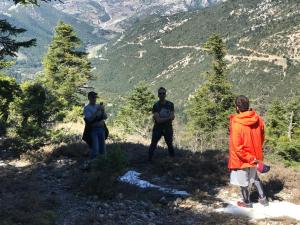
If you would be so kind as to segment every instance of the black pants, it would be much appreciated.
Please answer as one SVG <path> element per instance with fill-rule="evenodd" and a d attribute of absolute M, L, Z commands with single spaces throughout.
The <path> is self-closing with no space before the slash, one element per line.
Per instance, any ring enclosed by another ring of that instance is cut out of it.
<path fill-rule="evenodd" d="M 259 194 L 259 198 L 262 199 L 265 197 L 265 196 L 262 185 L 260 179 L 259 180 L 257 173 L 254 181 L 254 184 Z M 244 202 L 247 203 L 251 203 L 250 198 L 249 188 L 253 185 L 251 184 L 250 183 L 249 187 L 241 187 L 241 192 L 243 199 Z"/>
<path fill-rule="evenodd" d="M 152 133 L 152 138 L 149 150 L 149 160 L 152 160 L 153 155 L 155 150 L 157 146 L 157 144 L 161 137 L 163 136 L 166 143 L 168 147 L 169 154 L 170 156 L 174 156 L 173 139 L 173 128 L 171 127 L 154 127 Z"/>

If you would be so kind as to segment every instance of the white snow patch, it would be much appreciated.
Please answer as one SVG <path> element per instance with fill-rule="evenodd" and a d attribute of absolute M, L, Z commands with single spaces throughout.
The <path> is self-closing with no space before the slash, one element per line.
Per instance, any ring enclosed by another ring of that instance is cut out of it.
<path fill-rule="evenodd" d="M 236 201 L 227 201 L 228 205 L 229 204 L 226 208 L 220 208 L 215 210 L 218 212 L 222 212 L 237 215 L 243 215 L 248 217 L 252 219 L 262 219 L 266 218 L 283 217 L 285 216 L 293 218 L 297 220 L 300 220 L 300 205 L 292 204 L 294 203 L 275 201 L 277 202 L 271 202 L 268 204 L 270 205 L 265 207 L 258 203 L 254 203 L 252 208 L 242 208 L 237 206 Z"/>
<path fill-rule="evenodd" d="M 145 188 L 155 188 L 163 192 L 175 195 L 188 196 L 190 195 L 185 191 L 181 191 L 176 189 L 169 188 L 165 188 L 158 185 L 151 184 L 150 182 L 141 179 L 138 177 L 142 174 L 135 171 L 131 170 L 127 172 L 121 177 L 120 176 L 120 181 L 134 185 L 144 189 Z"/>
<path fill-rule="evenodd" d="M 3 161 L 0 161 L 0 167 L 6 167 L 7 165 L 8 164 Z"/>

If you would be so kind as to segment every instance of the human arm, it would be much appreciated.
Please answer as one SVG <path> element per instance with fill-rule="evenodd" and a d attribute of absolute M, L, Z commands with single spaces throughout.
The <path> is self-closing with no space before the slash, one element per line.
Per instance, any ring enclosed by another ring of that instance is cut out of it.
<path fill-rule="evenodd" d="M 160 117 L 158 112 L 155 112 L 153 115 L 153 117 L 157 124 L 158 122 L 158 124 L 166 122 L 171 120 L 171 116 L 166 118 L 162 118 Z"/>
<path fill-rule="evenodd" d="M 106 113 L 104 116 L 104 110 L 103 106 L 99 105 L 101 106 L 98 106 L 96 111 L 93 112 L 93 110 L 87 107 L 84 108 L 84 118 L 86 122 L 91 123 L 102 120 L 105 115 L 106 117 Z M 98 114 L 101 113 L 101 116 Z"/>
<path fill-rule="evenodd" d="M 174 104 L 170 102 L 167 102 L 166 105 L 161 108 L 156 104 L 153 107 L 153 111 L 152 109 L 153 114 L 153 118 L 158 124 L 167 122 L 171 121 L 175 119 L 174 106 Z"/>

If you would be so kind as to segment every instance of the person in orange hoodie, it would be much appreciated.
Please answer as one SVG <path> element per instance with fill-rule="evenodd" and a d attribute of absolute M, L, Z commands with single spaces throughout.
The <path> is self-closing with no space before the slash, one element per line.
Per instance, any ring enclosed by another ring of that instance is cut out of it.
<path fill-rule="evenodd" d="M 240 186 L 243 200 L 238 202 L 238 206 L 251 208 L 252 204 L 250 200 L 249 188 L 254 182 L 259 194 L 259 201 L 262 205 L 267 206 L 268 202 L 263 190 L 262 185 L 257 173 L 257 164 L 263 161 L 263 149 L 262 151 L 264 140 L 264 121 L 255 111 L 249 110 L 249 99 L 246 97 L 241 95 L 236 98 L 235 102 L 236 110 L 238 114 L 234 115 L 230 115 L 230 129 L 229 152 L 229 156 L 228 167 L 231 172 L 230 175 L 230 183 L 234 185 Z"/>

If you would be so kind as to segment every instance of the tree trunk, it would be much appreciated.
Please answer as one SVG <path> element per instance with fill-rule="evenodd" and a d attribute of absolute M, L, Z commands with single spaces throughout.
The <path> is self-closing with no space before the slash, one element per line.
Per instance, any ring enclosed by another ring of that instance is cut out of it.
<path fill-rule="evenodd" d="M 290 114 L 289 122 L 288 129 L 288 138 L 290 142 L 292 140 L 292 136 L 293 124 L 293 120 L 294 114 L 293 110 Z"/>

